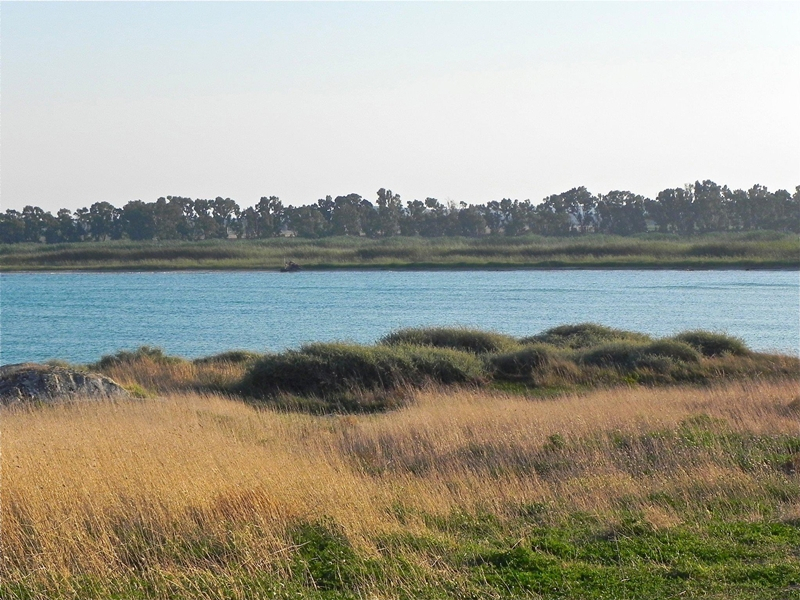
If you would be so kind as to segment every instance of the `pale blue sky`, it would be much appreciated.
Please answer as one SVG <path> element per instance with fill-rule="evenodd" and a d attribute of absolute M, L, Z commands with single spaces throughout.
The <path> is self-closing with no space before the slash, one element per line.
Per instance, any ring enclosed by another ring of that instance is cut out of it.
<path fill-rule="evenodd" d="M 84 206 L 104 199 L 119 206 L 132 199 L 153 200 L 161 195 L 229 196 L 248 206 L 264 195 L 278 195 L 290 204 L 308 203 L 326 195 L 357 192 L 371 199 L 378 187 L 390 187 L 406 200 L 428 196 L 476 203 L 507 197 L 534 199 L 582 184 L 597 192 L 626 188 L 650 195 L 704 177 L 739 188 L 761 183 L 773 188 L 800 185 L 800 4 L 791 3 L 4 3 L 0 6 L 2 56 L 0 153 L 3 209 L 32 204 L 51 210 Z"/>

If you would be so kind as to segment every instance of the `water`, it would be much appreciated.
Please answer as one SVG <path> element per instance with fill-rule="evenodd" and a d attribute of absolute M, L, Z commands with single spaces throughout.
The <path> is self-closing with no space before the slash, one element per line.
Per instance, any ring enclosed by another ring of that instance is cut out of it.
<path fill-rule="evenodd" d="M 559 324 L 590 321 L 662 336 L 693 328 L 722 331 L 742 338 L 754 349 L 800 354 L 800 275 L 790 271 L 559 271 L 311 272 L 284 274 L 269 272 L 212 272 L 0 274 L 0 364 L 58 358 L 75 362 L 92 362 L 102 355 L 146 344 L 160 346 L 169 353 L 195 358 L 232 349 L 278 350 L 312 341 L 348 340 L 369 344 L 397 327 L 427 325 L 465 325 L 525 336 Z"/>

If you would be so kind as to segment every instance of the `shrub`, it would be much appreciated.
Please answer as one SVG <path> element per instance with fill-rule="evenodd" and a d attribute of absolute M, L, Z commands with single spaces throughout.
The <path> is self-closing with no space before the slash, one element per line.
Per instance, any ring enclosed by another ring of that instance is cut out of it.
<path fill-rule="evenodd" d="M 654 342 L 648 345 L 643 349 L 642 354 L 646 356 L 662 357 L 674 360 L 693 363 L 699 362 L 700 358 L 700 354 L 693 347 L 686 343 L 672 339 L 662 339 Z"/>
<path fill-rule="evenodd" d="M 641 367 L 651 368 L 659 372 L 668 372 L 679 361 L 686 363 L 697 363 L 700 359 L 699 353 L 688 344 L 672 339 L 663 339 L 646 344 L 639 342 L 615 342 L 587 349 L 579 355 L 579 360 L 582 364 L 606 367 L 613 367 L 624 370 L 631 370 Z"/>
<path fill-rule="evenodd" d="M 742 340 L 723 334 L 699 330 L 680 333 L 674 339 L 692 346 L 704 356 L 709 357 L 713 357 L 728 354 L 743 356 L 751 353 Z"/>
<path fill-rule="evenodd" d="M 283 393 L 305 396 L 334 397 L 338 395 L 370 391 L 390 390 L 409 385 L 418 386 L 431 382 L 446 384 L 477 383 L 484 377 L 482 362 L 472 354 L 449 349 L 402 346 L 394 347 L 320 343 L 305 346 L 298 351 L 292 350 L 263 357 L 254 364 L 241 383 L 244 391 L 258 397 L 276 396 Z"/>
<path fill-rule="evenodd" d="M 579 356 L 579 360 L 582 364 L 605 367 L 614 367 L 622 369 L 634 369 L 639 359 L 644 353 L 645 344 L 626 341 L 628 342 L 616 342 L 593 347 L 586 350 Z"/>
<path fill-rule="evenodd" d="M 200 365 L 226 363 L 239 364 L 255 361 L 263 355 L 251 351 L 241 350 L 234 350 L 206 357 L 198 358 L 193 361 L 193 364 Z"/>
<path fill-rule="evenodd" d="M 133 351 L 122 350 L 112 355 L 106 355 L 101 358 L 95 366 L 100 369 L 105 369 L 124 364 L 129 364 L 145 360 L 155 363 L 164 364 L 171 364 L 185 362 L 183 358 L 165 355 L 161 348 L 148 346 L 142 346 Z"/>
<path fill-rule="evenodd" d="M 553 360 L 554 348 L 541 344 L 526 347 L 518 351 L 491 356 L 488 361 L 496 377 L 503 379 L 521 379 L 530 377 L 533 371 L 549 366 Z"/>
<path fill-rule="evenodd" d="M 521 339 L 520 342 L 524 344 L 542 343 L 552 345 L 560 348 L 585 349 L 613 342 L 643 342 L 650 341 L 650 337 L 644 334 L 615 329 L 592 323 L 584 323 L 573 325 L 564 325 L 549 329 L 537 335 Z"/>
<path fill-rule="evenodd" d="M 406 345 L 429 346 L 440 348 L 448 348 L 481 354 L 507 351 L 519 345 L 513 337 L 497 333 L 463 328 L 408 328 L 393 332 L 381 339 L 380 343 L 384 345 Z"/>

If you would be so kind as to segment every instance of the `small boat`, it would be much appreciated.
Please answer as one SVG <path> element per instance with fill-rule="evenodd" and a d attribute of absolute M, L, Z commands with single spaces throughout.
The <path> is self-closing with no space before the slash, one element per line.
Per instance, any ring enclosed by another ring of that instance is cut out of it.
<path fill-rule="evenodd" d="M 285 261 L 284 267 L 280 268 L 280 272 L 284 273 L 293 272 L 297 272 L 301 270 L 301 266 L 293 261 Z"/>

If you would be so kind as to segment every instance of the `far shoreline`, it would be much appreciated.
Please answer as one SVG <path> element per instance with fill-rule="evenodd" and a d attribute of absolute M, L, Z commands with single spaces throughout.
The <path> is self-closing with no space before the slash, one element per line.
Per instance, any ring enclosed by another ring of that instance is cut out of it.
<path fill-rule="evenodd" d="M 479 271 L 663 271 L 777 271 L 800 272 L 800 263 L 792 265 L 776 265 L 768 264 L 748 265 L 714 264 L 694 265 L 669 264 L 649 265 L 572 265 L 550 266 L 528 265 L 434 265 L 427 264 L 391 265 L 320 265 L 304 266 L 300 272 L 328 272 L 332 271 L 365 272 L 385 272 L 389 271 L 406 272 Z M 159 273 L 182 272 L 190 273 L 251 272 L 277 273 L 289 276 L 297 273 L 281 273 L 277 267 L 194 266 L 160 266 L 150 267 L 137 265 L 115 267 L 48 267 L 19 269 L 0 268 L 0 275 L 9 274 L 84 273 Z"/>
<path fill-rule="evenodd" d="M 304 271 L 343 271 L 392 270 L 409 271 L 552 270 L 800 270 L 800 235 L 773 232 L 729 232 L 688 236 L 650 234 L 646 237 L 629 237 L 594 234 L 564 237 L 523 236 L 517 237 L 393 237 L 377 239 L 347 236 L 315 239 L 297 238 L 273 238 L 254 240 L 215 240 L 150 242 L 123 240 L 58 244 L 0 244 L 0 272 L 56 272 L 71 271 L 94 272 L 157 271 L 277 271 L 289 263 L 297 263 Z"/>

